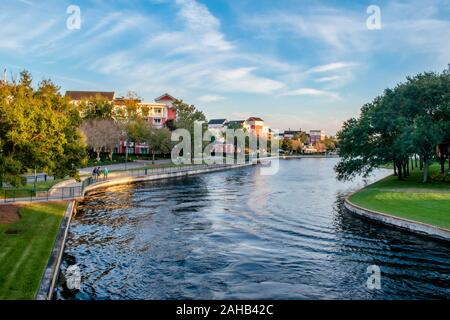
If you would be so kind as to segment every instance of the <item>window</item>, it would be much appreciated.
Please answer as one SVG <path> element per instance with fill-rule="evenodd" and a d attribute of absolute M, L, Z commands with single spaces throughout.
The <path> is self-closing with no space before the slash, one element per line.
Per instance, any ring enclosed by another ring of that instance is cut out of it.
<path fill-rule="evenodd" d="M 161 124 L 161 119 L 160 119 L 156 118 L 158 119 L 154 119 L 154 124 Z"/>

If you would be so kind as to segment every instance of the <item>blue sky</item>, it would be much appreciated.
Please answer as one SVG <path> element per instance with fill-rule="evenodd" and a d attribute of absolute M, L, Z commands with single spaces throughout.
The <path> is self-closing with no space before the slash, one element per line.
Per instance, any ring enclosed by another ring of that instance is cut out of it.
<path fill-rule="evenodd" d="M 391 87 L 409 75 L 424 71 L 442 71 L 450 61 L 450 0 L 434 1 L 318 1 L 270 0 L 160 0 L 125 1 L 91 0 L 75 1 L 2 0 L 0 4 L 0 68 L 8 67 L 8 74 L 16 75 L 23 69 L 29 70 L 37 81 L 50 78 L 64 90 L 92 90 L 115 91 L 120 95 L 132 90 L 148 101 L 166 92 L 195 105 L 204 111 L 208 118 L 224 117 L 230 120 L 260 116 L 275 129 L 323 129 L 332 135 L 340 128 L 343 121 L 358 114 L 359 108 L 387 88 Z M 369 30 L 366 26 L 368 5 L 378 5 L 381 11 L 381 30 Z M 68 5 L 78 5 L 81 10 L 81 29 L 69 30 L 66 26 Z"/>

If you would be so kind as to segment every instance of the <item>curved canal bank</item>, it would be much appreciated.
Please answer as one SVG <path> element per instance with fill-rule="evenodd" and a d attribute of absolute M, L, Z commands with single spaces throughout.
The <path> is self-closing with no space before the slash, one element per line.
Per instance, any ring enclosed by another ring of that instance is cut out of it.
<path fill-rule="evenodd" d="M 422 178 L 422 173 L 419 169 L 411 170 L 410 175 L 405 179 L 400 181 L 398 178 L 392 175 L 367 186 L 348 196 L 345 201 L 346 208 L 358 215 L 376 222 L 405 230 L 425 236 L 434 238 L 446 241 L 450 241 L 450 183 L 441 180 L 435 179 L 425 184 L 421 182 Z M 440 167 L 437 163 L 430 166 L 430 175 L 435 175 L 440 173 Z"/>
<path fill-rule="evenodd" d="M 370 224 L 348 213 L 343 204 L 345 196 L 364 185 L 363 180 L 356 183 L 337 183 L 332 169 L 337 159 L 303 159 L 294 161 L 281 161 L 279 174 L 272 176 L 260 176 L 258 167 L 252 167 L 176 179 L 116 186 L 93 191 L 79 204 L 77 215 L 73 218 L 61 267 L 63 273 L 68 266 L 76 264 L 82 272 L 81 290 L 74 292 L 68 291 L 61 277 L 56 288 L 56 299 L 218 299 L 222 298 L 299 299 L 366 299 L 449 298 L 447 285 L 450 276 L 449 247 L 444 244 L 375 224 Z M 376 264 L 380 267 L 382 274 L 382 290 L 372 290 L 366 287 L 368 266 Z M 388 174 L 380 172 L 379 177 Z"/>
<path fill-rule="evenodd" d="M 347 196 L 344 201 L 344 205 L 349 211 L 362 217 L 388 226 L 397 228 L 421 235 L 439 240 L 450 242 L 450 230 L 412 220 L 399 217 L 389 214 L 368 209 L 357 205 L 351 202 Z"/>

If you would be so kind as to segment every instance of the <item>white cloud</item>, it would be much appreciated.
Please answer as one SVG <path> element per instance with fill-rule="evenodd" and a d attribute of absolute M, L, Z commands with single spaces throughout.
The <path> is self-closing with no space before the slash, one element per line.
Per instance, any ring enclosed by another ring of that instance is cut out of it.
<path fill-rule="evenodd" d="M 252 72 L 256 69 L 252 67 L 242 67 L 242 68 L 218 70 L 212 74 L 212 78 L 219 89 L 231 91 L 236 91 L 252 93 L 259 93 L 268 94 L 283 88 L 286 86 L 281 82 L 263 77 L 257 76 Z"/>
<path fill-rule="evenodd" d="M 341 76 L 330 76 L 328 77 L 323 77 L 316 79 L 315 78 L 315 82 L 321 83 L 326 82 L 332 82 L 337 81 L 341 79 Z"/>
<path fill-rule="evenodd" d="M 230 50 L 234 47 L 227 41 L 226 42 L 224 35 L 219 31 L 220 25 L 220 21 L 214 16 L 210 12 L 206 6 L 194 0 L 175 0 L 179 7 L 178 16 L 185 22 L 190 39 L 194 34 L 202 46 L 206 47 L 210 47 L 220 51 L 225 51 Z"/>
<path fill-rule="evenodd" d="M 337 93 L 311 88 L 302 88 L 286 92 L 280 95 L 285 96 L 306 96 L 321 97 L 325 97 L 337 100 L 341 99 L 339 95 Z"/>
<path fill-rule="evenodd" d="M 200 102 L 208 103 L 221 101 L 226 99 L 225 97 L 217 95 L 205 95 L 198 97 L 196 100 Z"/>
<path fill-rule="evenodd" d="M 307 72 L 314 73 L 319 73 L 333 71 L 351 67 L 355 66 L 355 63 L 347 62 L 336 62 L 328 64 L 318 66 L 311 69 Z"/>

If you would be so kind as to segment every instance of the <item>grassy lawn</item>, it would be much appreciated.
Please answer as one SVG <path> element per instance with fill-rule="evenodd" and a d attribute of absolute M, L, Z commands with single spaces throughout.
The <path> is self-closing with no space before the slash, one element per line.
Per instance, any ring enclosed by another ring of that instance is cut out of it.
<path fill-rule="evenodd" d="M 0 188 L 0 199 L 6 198 L 10 198 L 17 197 L 15 198 L 26 197 L 30 197 L 32 193 L 34 194 L 32 191 L 35 185 L 31 184 L 27 184 L 27 185 L 16 188 Z M 64 180 L 62 179 L 59 179 L 55 180 L 38 182 L 36 185 L 37 190 L 43 191 L 49 189 L 56 184 Z M 15 190 L 14 192 L 11 190 Z M 6 194 L 5 192 L 6 189 Z"/>
<path fill-rule="evenodd" d="M 426 184 L 420 183 L 422 172 L 416 168 L 405 181 L 398 181 L 397 177 L 391 176 L 386 178 L 371 185 L 356 193 L 349 198 L 351 202 L 366 208 L 385 213 L 445 228 L 450 229 L 450 182 L 445 182 L 435 181 Z M 430 174 L 440 171 L 437 164 L 430 166 Z"/>
<path fill-rule="evenodd" d="M 0 300 L 11 299 L 34 299 L 40 284 L 40 282 L 49 259 L 60 224 L 64 215 L 67 203 L 48 203 L 44 204 L 30 204 L 20 209 L 20 214 L 21 218 L 19 222 L 13 224 L 5 225 L 0 224 Z"/>

